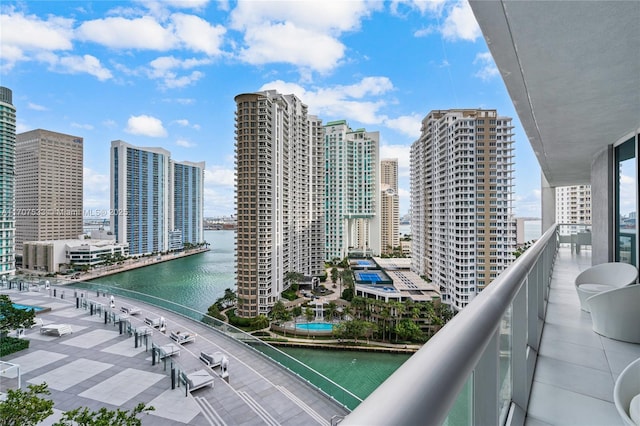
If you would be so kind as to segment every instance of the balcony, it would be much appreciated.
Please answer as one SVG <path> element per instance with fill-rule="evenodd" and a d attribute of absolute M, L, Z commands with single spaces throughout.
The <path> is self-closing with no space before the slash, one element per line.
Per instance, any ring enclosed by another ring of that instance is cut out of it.
<path fill-rule="evenodd" d="M 591 252 L 586 250 L 576 253 L 569 247 L 562 246 L 555 226 L 528 250 L 345 419 L 342 424 L 448 424 L 489 425 L 493 424 L 538 425 L 614 425 L 623 423 L 613 404 L 613 390 L 615 379 L 626 366 L 640 356 L 640 345 L 617 341 L 603 337 L 592 331 L 590 314 L 581 310 L 573 282 L 579 272 L 591 266 Z"/>

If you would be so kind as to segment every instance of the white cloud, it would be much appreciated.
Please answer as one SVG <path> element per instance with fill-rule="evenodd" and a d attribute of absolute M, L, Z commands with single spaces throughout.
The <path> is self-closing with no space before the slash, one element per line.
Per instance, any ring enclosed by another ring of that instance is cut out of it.
<path fill-rule="evenodd" d="M 27 105 L 29 109 L 37 111 L 48 111 L 49 109 L 47 107 L 37 104 L 30 102 Z"/>
<path fill-rule="evenodd" d="M 471 8 L 467 1 L 461 0 L 449 10 L 441 31 L 444 38 L 451 41 L 461 40 L 474 41 L 481 36 L 481 32 Z"/>
<path fill-rule="evenodd" d="M 405 116 L 401 116 L 396 118 L 387 118 L 383 123 L 388 127 L 415 139 L 417 139 L 420 135 L 423 117 L 425 116 L 415 113 L 414 114 Z"/>
<path fill-rule="evenodd" d="M 197 146 L 196 144 L 189 141 L 185 139 L 179 139 L 176 141 L 176 145 L 186 148 L 191 148 Z"/>
<path fill-rule="evenodd" d="M 94 126 L 90 124 L 84 124 L 73 122 L 69 125 L 71 125 L 71 127 L 78 128 L 85 130 L 93 130 L 94 128 Z"/>
<path fill-rule="evenodd" d="M 167 132 L 160 119 L 146 115 L 141 115 L 139 116 L 131 116 L 128 120 L 127 128 L 124 130 L 128 133 L 153 137 L 167 137 Z"/>
<path fill-rule="evenodd" d="M 107 119 L 102 122 L 103 126 L 104 126 L 108 128 L 114 129 L 117 127 L 117 123 L 115 121 L 111 119 Z"/>
<path fill-rule="evenodd" d="M 383 7 L 383 3 L 375 1 L 297 1 L 268 2 L 264 1 L 240 1 L 231 14 L 231 27 L 244 33 L 244 46 L 240 49 L 239 59 L 257 65 L 276 62 L 290 63 L 301 68 L 301 73 L 307 77 L 309 70 L 326 73 L 338 66 L 345 54 L 346 48 L 337 38 L 344 32 L 359 30 L 362 19 Z"/>
<path fill-rule="evenodd" d="M 307 104 L 312 114 L 316 114 L 327 119 L 337 118 L 357 121 L 364 124 L 381 124 L 387 117 L 379 114 L 380 110 L 388 101 L 379 99 L 364 99 L 370 97 L 381 97 L 394 89 L 392 82 L 386 77 L 365 77 L 359 82 L 352 85 L 339 85 L 313 90 L 307 90 L 298 84 L 278 80 L 263 85 L 259 90 L 275 89 L 284 94 L 294 94 Z"/>
<path fill-rule="evenodd" d="M 474 75 L 484 81 L 487 81 L 491 79 L 500 75 L 499 71 L 493 60 L 492 55 L 488 52 L 483 52 L 477 54 L 473 62 L 474 65 L 479 65 L 480 68 Z"/>
<path fill-rule="evenodd" d="M 111 17 L 84 22 L 77 28 L 77 35 L 80 40 L 98 43 L 111 48 L 140 49 L 158 50 L 163 51 L 172 48 L 176 43 L 176 38 L 174 34 L 160 24 L 153 18 L 148 16 L 144 16 L 136 19 L 128 19 L 121 17 Z"/>
<path fill-rule="evenodd" d="M 49 64 L 61 72 L 70 74 L 85 73 L 92 75 L 102 81 L 110 79 L 113 77 L 111 71 L 103 67 L 98 59 L 91 55 L 86 55 L 82 56 L 65 56 L 61 57 Z"/>
<path fill-rule="evenodd" d="M 200 125 L 196 124 L 191 124 L 188 119 L 177 119 L 179 120 L 174 120 L 172 123 L 176 124 L 182 127 L 187 127 L 192 128 L 198 130 L 201 128 Z"/>
<path fill-rule="evenodd" d="M 109 208 L 109 190 L 110 180 L 108 175 L 101 174 L 93 169 L 84 166 L 83 171 L 83 185 L 84 189 L 83 200 L 83 207 L 85 212 L 94 212 L 106 210 Z"/>
<path fill-rule="evenodd" d="M 327 72 L 335 68 L 344 55 L 346 47 L 336 39 L 326 34 L 299 27 L 292 23 L 288 22 L 271 25 L 255 26 L 248 29 L 245 34 L 245 41 L 249 47 L 241 49 L 239 53 L 239 58 L 248 63 L 256 65 L 278 62 L 288 63 L 321 72 Z"/>
<path fill-rule="evenodd" d="M 221 52 L 221 47 L 226 30 L 222 25 L 213 26 L 206 21 L 194 15 L 178 14 L 173 14 L 172 19 L 176 36 L 186 47 L 193 51 L 205 53 L 210 56 L 219 55 Z"/>
<path fill-rule="evenodd" d="M 393 0 L 390 5 L 390 9 L 393 14 L 401 14 L 401 9 L 406 8 L 411 10 L 416 9 L 422 14 L 424 14 L 428 12 L 432 12 L 436 13 L 440 12 L 447 0 Z"/>
<path fill-rule="evenodd" d="M 519 196 L 515 195 L 513 204 L 514 208 L 514 216 L 521 217 L 541 217 L 541 193 L 540 189 L 534 189 L 527 193 Z"/>
<path fill-rule="evenodd" d="M 45 20 L 33 15 L 25 15 L 12 9 L 5 9 L 4 13 L 0 14 L 0 25 L 2 29 L 0 37 L 0 50 L 2 54 L 3 65 L 8 71 L 19 61 L 30 60 L 29 54 L 34 52 L 63 51 L 72 49 L 73 25 L 74 20 L 52 16 Z"/>
<path fill-rule="evenodd" d="M 398 160 L 398 173 L 400 177 L 405 177 L 410 175 L 410 145 L 402 145 L 397 144 L 393 145 L 380 145 L 380 159 L 392 159 L 394 158 Z"/>
<path fill-rule="evenodd" d="M 227 215 L 235 211 L 234 193 L 235 189 L 235 171 L 233 166 L 226 166 L 217 165 L 208 167 L 205 171 L 204 186 L 204 212 L 205 216 Z M 232 163 L 233 159 L 227 159 L 227 163 Z"/>
<path fill-rule="evenodd" d="M 162 86 L 166 88 L 178 88 L 190 85 L 204 77 L 204 73 L 197 71 L 192 71 L 191 74 L 179 76 L 175 69 L 184 70 L 189 69 L 194 67 L 211 63 L 210 59 L 179 59 L 172 56 L 160 57 L 150 62 L 150 69 L 148 72 L 150 78 L 162 80 Z"/>

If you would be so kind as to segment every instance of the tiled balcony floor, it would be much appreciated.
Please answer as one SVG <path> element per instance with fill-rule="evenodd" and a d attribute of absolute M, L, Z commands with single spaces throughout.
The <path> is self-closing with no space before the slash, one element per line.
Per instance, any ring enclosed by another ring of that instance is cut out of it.
<path fill-rule="evenodd" d="M 580 309 L 579 300 L 574 287 L 574 278 L 582 271 L 591 266 L 591 252 L 583 249 L 580 254 L 573 253 L 567 248 L 560 248 L 553 273 L 546 318 L 534 379 L 526 421 L 526 426 L 559 425 L 606 426 L 623 424 L 613 404 L 613 389 L 615 380 L 625 367 L 640 356 L 640 345 L 621 342 L 603 337 L 592 331 L 591 316 Z"/>

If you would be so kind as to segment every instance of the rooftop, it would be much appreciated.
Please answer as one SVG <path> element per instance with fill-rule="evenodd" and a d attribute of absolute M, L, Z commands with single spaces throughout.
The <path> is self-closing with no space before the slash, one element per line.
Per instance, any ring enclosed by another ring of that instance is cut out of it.
<path fill-rule="evenodd" d="M 165 317 L 167 326 L 166 334 L 155 329 L 147 342 L 140 337 L 136 348 L 136 339 L 125 332 L 121 334 L 118 323 L 105 323 L 105 316 L 77 306 L 74 290 L 57 288 L 57 297 L 40 287 L 40 291 L 1 290 L 15 302 L 25 305 L 47 307 L 51 310 L 37 315 L 39 324 L 25 332 L 31 346 L 27 349 L 4 357 L 2 361 L 20 365 L 22 388 L 28 384 L 48 382 L 56 412 L 44 424 L 52 424 L 64 411 L 84 406 L 94 410 L 101 408 L 130 410 L 141 402 L 154 406 L 156 410 L 141 417 L 144 425 L 235 425 L 250 424 L 289 425 L 312 424 L 329 425 L 333 416 L 344 416 L 349 410 L 254 349 L 202 324 L 165 310 L 137 301 L 126 301 L 116 295 L 116 312 L 123 306 L 137 306 L 141 313 L 127 317 L 133 328 L 144 326 L 144 319 Z M 187 373 L 208 368 L 199 359 L 200 351 L 224 353 L 229 360 L 229 383 L 219 376 L 219 369 L 208 370 L 213 377 L 214 388 L 205 387 L 185 396 L 184 384 L 172 390 L 171 365 Z M 169 335 L 172 330 L 186 330 L 197 335 L 195 341 L 179 346 L 180 353 L 152 365 L 152 343 L 161 346 L 172 342 Z M 71 325 L 73 333 L 59 337 L 41 334 L 40 327 L 54 323 Z M 0 392 L 18 386 L 16 369 L 6 369 L 0 376 Z M 109 297 L 89 290 L 77 290 L 77 296 L 105 306 L 109 306 Z"/>

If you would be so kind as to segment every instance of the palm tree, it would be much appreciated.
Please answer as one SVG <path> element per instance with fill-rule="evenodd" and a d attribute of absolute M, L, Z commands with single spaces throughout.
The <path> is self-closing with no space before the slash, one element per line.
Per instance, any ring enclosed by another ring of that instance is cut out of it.
<path fill-rule="evenodd" d="M 337 306 L 335 302 L 334 301 L 330 301 L 327 308 L 327 314 L 331 320 L 332 322 L 337 311 Z"/>

